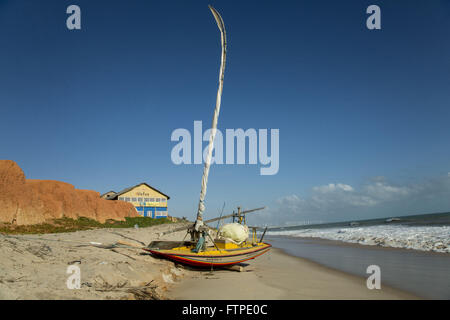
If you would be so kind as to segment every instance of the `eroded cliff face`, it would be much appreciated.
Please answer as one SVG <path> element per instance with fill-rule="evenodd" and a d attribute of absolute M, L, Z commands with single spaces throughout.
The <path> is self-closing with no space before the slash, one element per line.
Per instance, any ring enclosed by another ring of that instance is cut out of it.
<path fill-rule="evenodd" d="M 66 217 L 75 219 L 79 217 L 85 217 L 97 220 L 102 223 L 109 219 L 122 220 L 126 217 L 133 217 L 138 216 L 134 207 L 129 203 L 118 201 L 113 201 L 101 199 L 99 193 L 94 191 L 75 189 L 73 185 L 64 182 L 45 180 L 36 180 L 26 179 L 24 172 L 14 161 L 8 160 L 0 160 L 0 222 L 5 222 L 20 225 L 28 225 L 41 223 L 45 220 Z"/>

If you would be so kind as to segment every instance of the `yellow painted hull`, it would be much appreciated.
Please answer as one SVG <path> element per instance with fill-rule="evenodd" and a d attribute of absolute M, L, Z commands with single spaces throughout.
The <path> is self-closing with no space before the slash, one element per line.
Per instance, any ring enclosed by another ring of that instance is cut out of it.
<path fill-rule="evenodd" d="M 151 245 L 147 248 L 143 249 L 157 256 L 163 257 L 174 261 L 193 266 L 208 267 L 214 266 L 218 267 L 223 266 L 228 266 L 240 263 L 257 257 L 269 251 L 272 245 L 265 243 L 259 243 L 254 245 L 250 244 L 240 245 L 242 246 L 235 245 L 231 248 L 223 249 L 212 247 L 198 253 L 192 252 L 192 246 L 181 246 L 168 249 L 162 249 Z"/>

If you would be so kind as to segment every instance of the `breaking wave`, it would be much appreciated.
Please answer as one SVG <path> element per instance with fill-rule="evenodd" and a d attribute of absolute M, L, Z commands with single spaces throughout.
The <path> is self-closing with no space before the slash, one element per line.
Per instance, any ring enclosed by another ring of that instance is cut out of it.
<path fill-rule="evenodd" d="M 306 238 L 312 237 L 360 244 L 365 245 L 374 245 L 387 247 L 412 249 L 426 251 L 432 251 L 444 253 L 450 253 L 450 226 L 408 226 L 400 225 L 382 226 L 378 226 L 356 227 L 332 228 L 272 231 L 268 231 L 268 235 L 276 235 Z"/>

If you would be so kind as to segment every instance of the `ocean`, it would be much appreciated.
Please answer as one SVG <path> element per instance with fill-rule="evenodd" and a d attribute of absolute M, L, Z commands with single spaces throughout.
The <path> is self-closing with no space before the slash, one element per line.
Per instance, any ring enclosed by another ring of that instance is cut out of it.
<path fill-rule="evenodd" d="M 382 284 L 406 291 L 428 299 L 450 299 L 450 213 L 431 214 L 397 217 L 388 217 L 380 219 L 349 221 L 316 225 L 308 225 L 273 228 L 268 230 L 265 240 L 274 246 L 283 249 L 286 253 L 313 261 L 328 267 L 366 278 L 370 275 L 366 273 L 368 265 L 376 265 L 380 267 Z"/>
<path fill-rule="evenodd" d="M 270 228 L 267 232 L 268 235 L 287 236 L 301 238 L 317 238 L 369 245 L 420 250 L 425 251 L 432 251 L 444 253 L 450 253 L 450 213 L 437 213 L 430 214 L 383 218 L 367 220 L 360 220 L 320 224 Z"/>

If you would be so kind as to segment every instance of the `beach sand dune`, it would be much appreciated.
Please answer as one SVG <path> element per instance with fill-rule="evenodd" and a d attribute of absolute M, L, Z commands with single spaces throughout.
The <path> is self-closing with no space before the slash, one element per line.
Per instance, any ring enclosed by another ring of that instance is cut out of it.
<path fill-rule="evenodd" d="M 76 189 L 73 185 L 59 181 L 26 179 L 25 174 L 18 164 L 10 160 L 0 160 L 0 223 L 7 223 L 18 226 L 23 225 L 33 225 L 47 222 L 49 220 L 63 218 L 63 217 L 75 219 L 82 217 L 93 219 L 103 223 L 109 219 L 120 221 L 124 221 L 126 217 L 137 217 L 138 215 L 133 205 L 123 201 L 111 201 L 100 198 L 100 194 L 97 191 Z"/>

